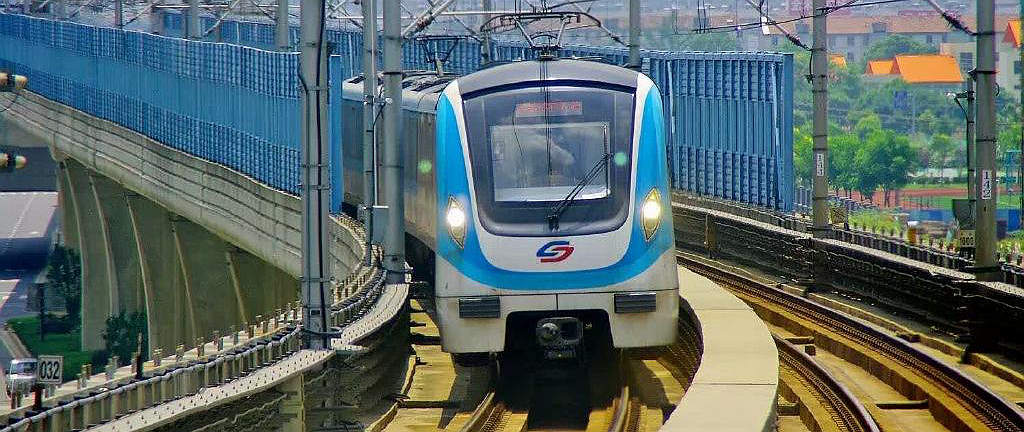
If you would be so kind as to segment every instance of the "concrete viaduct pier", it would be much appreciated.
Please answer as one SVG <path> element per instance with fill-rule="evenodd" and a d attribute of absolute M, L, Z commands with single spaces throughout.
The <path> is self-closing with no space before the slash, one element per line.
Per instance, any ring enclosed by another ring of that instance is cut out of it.
<path fill-rule="evenodd" d="M 122 312 L 146 312 L 150 347 L 173 353 L 178 345 L 192 347 L 215 331 L 223 334 L 268 316 L 298 298 L 300 204 L 297 197 L 271 188 L 226 167 L 180 152 L 118 125 L 30 93 L 21 95 L 4 115 L 13 127 L 22 127 L 48 144 L 59 165 L 58 186 L 64 242 L 81 252 L 83 273 L 82 316 L 82 349 L 102 349 L 106 318 Z M 348 274 L 361 259 L 364 249 L 353 233 L 334 220 L 331 227 L 335 276 Z"/>

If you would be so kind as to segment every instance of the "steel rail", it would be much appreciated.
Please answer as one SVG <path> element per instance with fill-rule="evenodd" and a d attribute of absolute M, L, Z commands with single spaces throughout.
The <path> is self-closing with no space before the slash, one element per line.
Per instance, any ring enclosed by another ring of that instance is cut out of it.
<path fill-rule="evenodd" d="M 843 431 L 880 432 L 880 428 L 860 401 L 841 383 L 829 372 L 820 366 L 820 364 L 807 354 L 785 339 L 773 334 L 780 356 L 780 360 L 801 377 L 815 393 L 821 396 L 821 400 L 831 414 L 838 427 Z"/>
<path fill-rule="evenodd" d="M 697 273 L 705 276 L 712 280 L 729 286 L 759 300 L 780 306 L 785 310 L 817 324 L 870 349 L 911 370 L 945 392 L 980 421 L 995 431 L 1024 431 L 1024 414 L 1013 405 L 965 373 L 923 352 L 905 341 L 864 323 L 844 313 L 833 310 L 807 299 L 789 293 L 744 275 L 733 273 L 710 264 L 677 254 L 677 261 Z"/>

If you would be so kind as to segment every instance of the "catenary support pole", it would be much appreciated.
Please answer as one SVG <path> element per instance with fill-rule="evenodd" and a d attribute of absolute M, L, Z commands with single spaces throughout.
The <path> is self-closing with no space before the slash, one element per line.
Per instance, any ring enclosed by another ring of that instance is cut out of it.
<path fill-rule="evenodd" d="M 629 68 L 639 71 L 641 69 L 642 61 L 640 57 L 640 39 L 641 35 L 640 12 L 640 0 L 629 0 L 629 39 L 628 43 L 629 51 Z"/>
<path fill-rule="evenodd" d="M 120 29 L 124 27 L 124 4 L 123 0 L 115 0 L 114 5 L 114 27 Z"/>
<path fill-rule="evenodd" d="M 326 108 L 327 88 L 327 57 L 326 46 L 323 42 L 324 30 L 324 0 L 302 0 L 300 8 L 300 70 L 302 122 L 302 159 L 301 196 L 303 205 L 302 214 L 302 268 L 301 291 L 303 310 L 303 327 L 310 335 L 306 342 L 309 349 L 323 349 L 328 347 L 328 340 L 322 334 L 328 330 L 326 308 L 331 302 L 328 285 L 331 274 L 327 249 L 330 243 L 325 227 L 328 216 L 330 178 L 328 169 L 329 157 L 329 143 L 326 131 L 329 119 Z"/>
<path fill-rule="evenodd" d="M 481 38 L 481 60 L 480 65 L 488 65 L 491 61 L 491 36 L 490 32 L 481 32 L 480 36 Z M 484 12 L 493 10 L 492 0 L 482 0 L 482 8 Z M 486 14 L 482 16 L 482 22 L 485 23 L 492 18 L 490 14 Z"/>
<path fill-rule="evenodd" d="M 977 0 L 977 8 L 978 34 L 976 38 L 976 49 L 978 61 L 976 69 L 976 140 L 977 170 L 975 211 L 976 217 L 976 233 L 975 268 L 978 280 L 994 281 L 1000 276 L 996 252 L 996 209 L 997 195 L 995 163 L 995 145 L 996 141 L 995 128 L 995 63 L 994 0 Z"/>
<path fill-rule="evenodd" d="M 189 0 L 188 18 L 187 37 L 190 39 L 201 39 L 201 27 L 199 14 L 200 12 L 200 7 L 199 0 Z"/>
<path fill-rule="evenodd" d="M 973 74 L 965 79 L 964 86 L 964 91 L 966 98 L 966 127 L 965 134 L 966 146 L 968 198 L 972 203 L 976 196 L 975 183 L 976 168 L 975 141 L 975 102 Z"/>
<path fill-rule="evenodd" d="M 364 76 L 363 87 L 364 93 L 363 130 L 363 168 L 364 223 L 366 234 L 366 250 L 370 251 L 373 229 L 373 220 L 372 209 L 376 202 L 376 184 L 375 129 L 374 125 L 376 117 L 377 101 L 376 95 L 378 86 L 376 58 L 377 60 L 377 43 L 376 0 L 362 0 L 363 26 L 363 48 Z M 364 258 L 368 266 L 372 260 L 372 255 L 368 252 Z"/>
<path fill-rule="evenodd" d="M 400 141 L 402 91 L 401 82 L 403 77 L 402 60 L 402 36 L 400 0 L 383 0 L 383 30 L 384 36 L 383 57 L 383 72 L 386 89 L 386 98 L 384 110 L 384 119 L 383 144 L 385 203 L 388 207 L 387 216 L 388 227 L 385 242 L 385 250 L 384 265 L 388 275 L 386 280 L 390 283 L 404 283 L 405 261 L 405 241 L 403 181 L 403 154 Z"/>
<path fill-rule="evenodd" d="M 275 16 L 275 40 L 276 46 L 279 51 L 291 51 L 290 35 L 289 0 L 277 0 Z"/>
<path fill-rule="evenodd" d="M 813 113 L 813 189 L 812 208 L 814 237 L 826 237 L 829 227 L 827 198 L 828 194 L 828 171 L 827 116 L 828 97 L 827 92 L 828 60 L 827 45 L 827 18 L 825 14 L 826 0 L 813 0 L 813 33 L 811 69 Z"/>

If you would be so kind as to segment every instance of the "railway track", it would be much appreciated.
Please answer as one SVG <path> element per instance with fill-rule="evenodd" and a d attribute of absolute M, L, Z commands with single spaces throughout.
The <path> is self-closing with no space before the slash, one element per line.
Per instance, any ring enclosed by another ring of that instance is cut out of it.
<path fill-rule="evenodd" d="M 464 432 L 502 432 L 583 430 L 591 432 L 644 432 L 642 415 L 643 405 L 635 398 L 631 397 L 629 386 L 623 385 L 618 395 L 606 407 L 596 407 L 588 413 L 586 425 L 566 425 L 552 426 L 547 422 L 542 426 L 531 426 L 530 412 L 513 408 L 494 391 L 489 392 L 468 421 L 459 431 Z"/>
<path fill-rule="evenodd" d="M 791 393 L 793 398 L 811 406 L 804 406 L 807 417 L 804 422 L 812 422 L 817 425 L 818 430 L 848 432 L 880 432 L 879 428 L 866 409 L 847 388 L 840 383 L 828 371 L 823 368 L 809 355 L 793 344 L 778 335 L 773 335 L 779 352 L 780 360 L 780 372 L 784 392 Z M 832 423 L 824 423 L 830 419 Z"/>
<path fill-rule="evenodd" d="M 703 260 L 678 254 L 679 263 L 725 287 L 750 304 L 769 322 L 809 336 L 817 344 L 849 362 L 867 364 L 876 376 L 885 376 L 890 385 L 910 401 L 927 410 L 938 424 L 950 431 L 1024 431 L 1024 414 L 1013 405 L 961 371 L 928 355 L 903 341 L 850 317 L 747 276 L 730 272 Z M 852 428 L 840 430 L 867 430 L 853 427 L 871 427 L 864 423 L 865 412 L 843 414 L 835 412 L 836 423 Z M 784 362 L 792 350 L 779 347 Z M 831 398 L 846 399 L 847 397 L 833 390 Z M 877 403 L 869 412 L 874 415 L 881 411 Z M 828 383 L 824 382 L 815 385 L 819 387 Z"/>

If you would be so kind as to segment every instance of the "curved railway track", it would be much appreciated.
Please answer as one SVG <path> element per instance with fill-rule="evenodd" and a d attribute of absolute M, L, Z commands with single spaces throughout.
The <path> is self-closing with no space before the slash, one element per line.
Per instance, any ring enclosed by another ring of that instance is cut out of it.
<path fill-rule="evenodd" d="M 822 430 L 830 430 L 820 424 L 827 417 L 835 424 L 836 430 L 846 432 L 880 432 L 879 428 L 866 409 L 851 392 L 807 354 L 795 345 L 776 335 L 773 335 L 779 352 L 782 379 L 792 392 L 806 394 L 815 399 L 817 408 L 824 411 L 821 416 L 815 416 L 815 412 L 810 413 L 814 418 L 810 420 L 818 423 Z M 791 388 L 798 386 L 802 388 Z"/>
<path fill-rule="evenodd" d="M 703 261 L 677 254 L 679 263 L 727 288 L 749 303 L 765 309 L 771 314 L 788 314 L 816 327 L 812 332 L 823 339 L 832 337 L 837 345 L 847 347 L 850 356 L 871 352 L 880 355 L 896 373 L 904 394 L 909 397 L 926 398 L 931 415 L 945 427 L 953 431 L 980 430 L 1007 431 L 1024 431 L 1024 414 L 1009 402 L 1003 399 L 965 373 L 924 353 L 906 342 L 843 314 L 743 275 L 733 273 Z"/>

